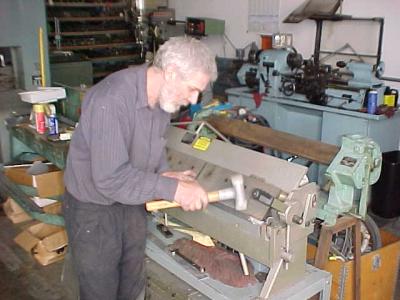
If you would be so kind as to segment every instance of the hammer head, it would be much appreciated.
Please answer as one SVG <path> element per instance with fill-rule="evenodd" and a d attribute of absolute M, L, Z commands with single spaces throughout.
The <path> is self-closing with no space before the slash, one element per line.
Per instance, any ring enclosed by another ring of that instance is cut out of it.
<path fill-rule="evenodd" d="M 247 209 L 247 200 L 245 194 L 244 187 L 244 183 L 243 176 L 240 174 L 234 174 L 236 175 L 232 175 L 230 179 L 231 179 L 232 185 L 235 192 L 235 209 L 238 210 L 243 210 Z"/>

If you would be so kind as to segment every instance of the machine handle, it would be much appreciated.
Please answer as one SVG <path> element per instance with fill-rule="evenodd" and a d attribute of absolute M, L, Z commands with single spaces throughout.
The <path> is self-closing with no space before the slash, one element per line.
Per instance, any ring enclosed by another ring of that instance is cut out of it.
<path fill-rule="evenodd" d="M 152 211 L 170 208 L 175 208 L 180 206 L 177 202 L 164 200 L 155 200 L 146 203 L 146 210 L 150 212 Z M 208 195 L 209 203 L 229 199 L 224 197 L 221 199 L 220 191 L 213 191 L 215 192 L 210 192 L 206 195 Z"/>

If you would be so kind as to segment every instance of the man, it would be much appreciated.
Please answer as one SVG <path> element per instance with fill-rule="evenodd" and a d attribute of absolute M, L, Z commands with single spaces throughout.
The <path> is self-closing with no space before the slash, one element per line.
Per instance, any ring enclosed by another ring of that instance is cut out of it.
<path fill-rule="evenodd" d="M 79 282 L 81 300 L 90 299 L 103 300 L 122 299 L 137 299 L 144 289 L 145 280 L 143 267 L 146 233 L 146 213 L 143 203 L 155 199 L 166 199 L 178 202 L 184 210 L 198 210 L 207 206 L 208 200 L 206 192 L 194 178 L 192 171 L 178 172 L 168 171 L 165 150 L 165 134 L 169 123 L 170 115 L 182 106 L 196 103 L 199 95 L 216 76 L 215 58 L 203 43 L 193 38 L 181 37 L 171 39 L 159 48 L 152 66 L 143 65 L 126 69 L 115 73 L 103 80 L 88 91 L 82 104 L 82 112 L 79 125 L 75 131 L 70 145 L 65 174 L 66 190 L 63 209 L 73 263 Z"/>

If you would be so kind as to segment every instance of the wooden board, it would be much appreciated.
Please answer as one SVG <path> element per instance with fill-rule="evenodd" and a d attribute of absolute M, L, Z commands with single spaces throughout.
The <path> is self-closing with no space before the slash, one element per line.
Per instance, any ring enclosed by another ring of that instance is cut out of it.
<path fill-rule="evenodd" d="M 257 144 L 264 147 L 273 149 L 304 158 L 311 161 L 324 164 L 329 165 L 339 150 L 339 147 L 317 141 L 304 138 L 262 126 L 241 121 L 242 120 L 234 120 L 222 117 L 213 116 L 207 119 L 208 122 L 224 135 L 235 137 L 251 143 Z"/>

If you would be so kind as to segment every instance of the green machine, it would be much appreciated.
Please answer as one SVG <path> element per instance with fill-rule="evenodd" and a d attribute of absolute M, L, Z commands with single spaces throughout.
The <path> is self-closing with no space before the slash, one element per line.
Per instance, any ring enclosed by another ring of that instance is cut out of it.
<path fill-rule="evenodd" d="M 343 136 L 341 149 L 331 163 L 326 171 L 326 175 L 330 183 L 327 199 L 325 194 L 321 193 L 318 206 L 317 217 L 325 221 L 329 225 L 334 225 L 339 214 L 351 213 L 364 219 L 366 215 L 371 185 L 377 182 L 381 173 L 382 155 L 379 145 L 371 139 L 358 135 Z"/>
<path fill-rule="evenodd" d="M 327 225 L 334 225 L 339 215 L 350 214 L 365 220 L 367 212 L 367 206 L 370 196 L 370 188 L 379 178 L 381 172 L 382 154 L 379 145 L 370 138 L 359 135 L 346 135 L 342 137 L 342 144 L 340 149 L 336 146 L 304 138 L 258 125 L 214 116 L 208 119 L 212 126 L 223 134 L 268 148 L 273 149 L 320 164 L 328 165 L 325 175 L 327 182 L 321 189 L 318 196 L 317 212 L 316 216 L 320 219 L 324 220 Z"/>

